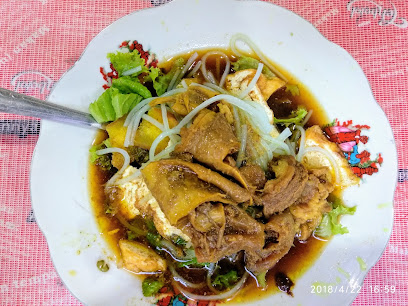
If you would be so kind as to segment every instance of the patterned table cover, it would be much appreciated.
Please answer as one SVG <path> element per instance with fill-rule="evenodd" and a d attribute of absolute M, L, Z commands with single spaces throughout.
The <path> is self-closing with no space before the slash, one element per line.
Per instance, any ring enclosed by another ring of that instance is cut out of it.
<path fill-rule="evenodd" d="M 399 166 L 399 178 L 395 198 L 395 222 L 390 241 L 381 259 L 368 274 L 360 293 L 352 305 L 408 305 L 408 211 L 407 207 L 408 183 L 408 159 L 405 148 L 408 142 L 408 0 L 271 0 L 275 4 L 288 8 L 311 22 L 325 37 L 344 48 L 358 61 L 369 80 L 375 97 L 390 121 L 397 143 Z M 164 4 L 165 0 L 0 0 L 0 87 L 45 99 L 56 82 L 78 59 L 84 49 L 93 37 L 105 27 L 117 19 L 136 10 Z M 63 285 L 52 265 L 46 242 L 36 223 L 30 201 L 29 179 L 30 163 L 40 128 L 38 119 L 0 113 L 0 305 L 81 305 Z M 384 286 L 396 286 L 395 293 L 378 293 L 376 289 Z"/>

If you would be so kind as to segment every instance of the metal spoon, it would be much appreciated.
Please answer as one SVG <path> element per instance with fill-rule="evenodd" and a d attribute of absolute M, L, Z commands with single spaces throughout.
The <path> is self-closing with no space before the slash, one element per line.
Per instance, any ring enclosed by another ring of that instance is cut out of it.
<path fill-rule="evenodd" d="M 0 87 L 0 112 L 2 112 L 39 118 L 59 122 L 67 123 L 79 126 L 85 126 L 103 129 L 103 127 L 89 114 L 45 101 L 29 96 L 15 92 Z"/>

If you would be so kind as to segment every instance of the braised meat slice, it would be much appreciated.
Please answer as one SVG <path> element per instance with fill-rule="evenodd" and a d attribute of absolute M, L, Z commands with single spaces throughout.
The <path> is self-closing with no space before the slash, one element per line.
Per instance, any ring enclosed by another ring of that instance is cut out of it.
<path fill-rule="evenodd" d="M 293 218 L 289 211 L 287 210 L 284 212 L 279 214 L 273 215 L 265 226 L 265 232 L 266 238 L 264 247 L 254 252 L 250 251 L 246 253 L 246 260 L 247 266 L 252 272 L 257 273 L 269 270 L 284 256 L 288 253 L 293 244 L 295 232 L 295 226 Z"/>
<path fill-rule="evenodd" d="M 257 250 L 250 250 L 246 252 L 246 260 L 247 268 L 254 273 L 258 273 L 266 271 L 270 269 L 284 256 L 288 253 L 293 244 L 295 233 L 295 226 L 293 217 L 288 210 L 287 210 L 282 213 L 274 215 L 270 218 L 264 229 L 266 237 L 264 247 Z"/>
<path fill-rule="evenodd" d="M 295 203 L 298 198 L 300 197 L 308 179 L 308 173 L 304 166 L 296 161 L 293 156 L 283 156 L 270 162 L 269 167 L 275 174 L 276 178 L 266 182 L 264 189 L 260 197 L 261 201 L 260 202 L 264 207 L 263 209 L 264 215 L 268 218 L 274 214 L 274 213 L 283 211 L 291 205 Z"/>
<path fill-rule="evenodd" d="M 196 160 L 207 165 L 213 169 L 221 172 L 236 179 L 242 186 L 246 187 L 246 183 L 239 171 L 237 167 L 233 166 L 227 161 L 225 161 L 226 157 L 238 152 L 240 144 L 234 133 L 232 128 L 223 114 L 214 112 L 209 110 L 202 110 L 194 120 L 192 125 L 188 128 L 181 129 L 181 143 L 175 149 L 174 153 L 191 153 Z"/>
<path fill-rule="evenodd" d="M 251 186 L 257 189 L 262 189 L 264 186 L 266 182 L 266 178 L 265 173 L 262 168 L 258 165 L 254 164 L 247 164 L 249 165 L 242 166 L 239 170 L 242 175 L 247 183 Z"/>
<path fill-rule="evenodd" d="M 296 237 L 300 240 L 307 240 L 310 236 L 316 227 L 320 224 L 323 214 L 329 212 L 331 208 L 327 201 L 328 195 L 333 191 L 334 187 L 329 181 L 330 175 L 330 170 L 326 167 L 322 168 L 309 170 L 308 180 L 300 197 L 289 209 L 295 219 Z"/>
<path fill-rule="evenodd" d="M 247 190 L 227 179 L 218 173 L 202 166 L 198 164 L 176 159 L 170 159 L 153 162 L 147 165 L 142 171 L 145 182 L 152 194 L 159 204 L 162 210 L 172 225 L 176 224 L 178 220 L 188 215 L 193 210 L 201 204 L 207 202 L 220 202 L 230 204 L 251 201 L 251 195 Z"/>
<path fill-rule="evenodd" d="M 177 94 L 165 97 L 160 97 L 153 100 L 149 105 L 153 106 L 165 103 L 169 105 L 172 110 L 176 113 L 180 115 L 185 116 L 189 113 L 195 108 L 203 102 L 216 95 L 216 92 L 205 88 L 200 86 L 189 86 L 187 91 Z"/>
<path fill-rule="evenodd" d="M 179 221 L 178 226 L 183 232 L 189 236 L 194 247 L 196 256 L 198 262 L 216 262 L 222 258 L 236 253 L 242 250 L 255 252 L 257 250 L 262 248 L 265 240 L 264 225 L 251 218 L 247 213 L 237 206 L 231 205 L 227 205 L 206 203 L 201 205 L 193 211 L 186 217 Z"/>

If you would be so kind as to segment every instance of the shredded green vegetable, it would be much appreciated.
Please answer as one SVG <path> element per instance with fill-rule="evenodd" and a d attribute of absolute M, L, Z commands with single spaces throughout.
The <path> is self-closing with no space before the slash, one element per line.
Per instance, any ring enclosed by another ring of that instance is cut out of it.
<path fill-rule="evenodd" d="M 225 274 L 218 274 L 212 282 L 212 285 L 221 288 L 226 289 L 232 287 L 237 283 L 239 279 L 237 271 L 233 270 L 232 270 Z"/>
<path fill-rule="evenodd" d="M 321 222 L 319 226 L 315 232 L 316 235 L 324 238 L 328 238 L 334 235 L 339 234 L 345 234 L 349 232 L 347 228 L 341 225 L 339 221 L 339 217 L 346 214 L 350 215 L 354 214 L 356 210 L 356 206 L 352 207 L 348 207 L 343 205 L 339 199 L 336 199 L 332 204 L 332 210 L 328 213 L 324 215 Z"/>
<path fill-rule="evenodd" d="M 256 275 L 257 280 L 260 287 L 265 288 L 267 286 L 266 279 L 266 275 L 268 271 L 265 271 L 261 273 Z"/>
<path fill-rule="evenodd" d="M 278 118 L 274 118 L 274 123 L 277 124 L 300 124 L 303 120 L 307 114 L 309 112 L 303 107 L 298 107 L 296 111 L 293 111 L 289 117 L 290 118 L 281 118 L 283 119 Z"/>
<path fill-rule="evenodd" d="M 122 93 L 118 88 L 112 87 L 106 90 L 96 101 L 90 104 L 89 109 L 90 112 L 97 122 L 101 123 L 113 121 L 120 118 L 126 114 L 144 98 L 140 95 L 135 93 Z M 123 84 L 118 79 L 114 81 L 119 82 L 115 84 Z M 143 85 L 139 84 L 139 85 L 144 87 Z"/>
<path fill-rule="evenodd" d="M 232 65 L 234 70 L 237 71 L 248 69 L 257 69 L 260 62 L 260 61 L 254 58 L 250 57 L 247 57 L 243 56 L 245 57 L 240 57 L 237 61 L 233 62 Z M 261 72 L 268 78 L 272 78 L 276 76 L 265 64 Z"/>
<path fill-rule="evenodd" d="M 90 159 L 91 163 L 93 163 L 99 166 L 104 170 L 107 171 L 111 170 L 113 166 L 112 165 L 111 160 L 108 154 L 102 155 L 100 155 L 96 154 L 96 151 L 107 148 L 111 147 L 109 139 L 106 139 L 106 140 L 99 144 L 95 145 L 92 146 L 89 151 L 90 153 Z"/>
<path fill-rule="evenodd" d="M 157 95 L 159 96 L 165 93 L 168 88 L 168 87 L 176 72 L 182 68 L 185 62 L 184 58 L 180 58 L 175 60 L 173 65 L 170 71 L 166 74 L 160 73 L 157 77 L 153 79 L 153 86 L 156 91 Z M 154 76 L 153 71 L 152 74 Z"/>
<path fill-rule="evenodd" d="M 158 293 L 160 289 L 164 286 L 164 283 L 161 279 L 152 277 L 145 278 L 142 284 L 142 291 L 144 296 L 149 297 L 154 295 Z"/>
<path fill-rule="evenodd" d="M 145 65 L 145 60 L 140 57 L 140 53 L 136 51 L 132 51 L 134 52 L 122 53 L 124 52 L 109 53 L 107 56 L 111 63 L 118 73 L 120 78 L 124 72 L 128 71 L 135 68 L 140 67 L 140 71 L 132 74 L 133 77 L 145 72 L 148 72 L 148 68 Z"/>

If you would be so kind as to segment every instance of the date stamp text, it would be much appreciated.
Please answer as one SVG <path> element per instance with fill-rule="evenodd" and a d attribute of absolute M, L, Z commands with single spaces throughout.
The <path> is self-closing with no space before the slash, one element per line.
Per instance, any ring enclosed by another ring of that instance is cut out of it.
<path fill-rule="evenodd" d="M 337 293 L 342 294 L 359 294 L 364 287 L 360 285 L 343 285 L 321 284 L 312 284 L 311 287 L 311 293 L 320 295 L 335 294 Z M 396 286 L 392 285 L 367 285 L 366 287 L 368 292 L 378 294 L 394 294 L 397 290 Z"/>

